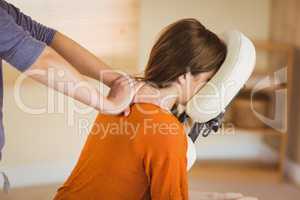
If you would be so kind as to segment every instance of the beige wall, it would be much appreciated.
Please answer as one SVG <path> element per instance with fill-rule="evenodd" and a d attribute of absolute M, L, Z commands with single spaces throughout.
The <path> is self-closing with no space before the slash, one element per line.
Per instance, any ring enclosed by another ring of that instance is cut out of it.
<path fill-rule="evenodd" d="M 101 58 L 106 62 L 115 68 L 125 70 L 128 72 L 132 72 L 136 71 L 138 58 L 138 30 L 139 0 L 87 0 L 83 3 L 82 1 L 64 0 L 42 0 L 38 1 L 34 0 L 28 0 L 24 1 L 20 0 L 8 0 L 34 19 L 57 30 L 66 34 Z M 15 76 L 14 72 L 8 70 L 7 74 L 13 81 Z"/>
<path fill-rule="evenodd" d="M 192 17 L 199 20 L 209 28 L 218 33 L 220 33 L 226 30 L 237 29 L 243 32 L 250 37 L 258 39 L 269 39 L 269 20 L 271 0 L 166 0 L 162 1 L 158 0 L 141 0 L 141 15 L 140 46 L 141 50 L 140 55 L 140 62 L 141 70 L 147 61 L 149 52 L 158 33 L 165 26 L 179 19 Z"/>
<path fill-rule="evenodd" d="M 288 0 L 284 1 L 278 0 L 273 0 L 272 2 L 271 13 L 271 37 L 272 39 L 277 41 L 286 42 L 298 46 L 296 47 L 300 47 L 300 15 L 299 11 L 300 5 L 300 1 L 296 0 Z"/>

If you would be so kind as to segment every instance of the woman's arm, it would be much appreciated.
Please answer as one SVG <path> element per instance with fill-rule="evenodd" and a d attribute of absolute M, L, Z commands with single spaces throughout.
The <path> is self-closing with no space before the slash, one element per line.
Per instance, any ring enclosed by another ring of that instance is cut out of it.
<path fill-rule="evenodd" d="M 73 66 L 82 74 L 84 75 L 100 81 L 110 87 L 113 83 L 121 74 L 114 71 L 106 64 L 86 49 L 68 37 L 57 31 L 54 36 L 54 38 L 50 44 L 51 47 L 61 56 Z"/>

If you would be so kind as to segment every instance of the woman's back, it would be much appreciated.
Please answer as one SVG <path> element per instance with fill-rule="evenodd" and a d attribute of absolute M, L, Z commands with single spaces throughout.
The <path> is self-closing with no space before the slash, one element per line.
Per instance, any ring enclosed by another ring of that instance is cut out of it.
<path fill-rule="evenodd" d="M 63 199 L 68 200 L 79 199 L 92 200 L 96 199 L 115 200 L 172 199 L 188 199 L 187 189 L 186 155 L 187 145 L 186 136 L 183 128 L 179 121 L 171 114 L 152 104 L 136 104 L 131 107 L 131 114 L 127 117 L 122 116 L 98 115 L 91 132 L 87 140 L 78 162 L 71 175 L 63 186 L 59 189 L 55 199 L 58 200 Z"/>

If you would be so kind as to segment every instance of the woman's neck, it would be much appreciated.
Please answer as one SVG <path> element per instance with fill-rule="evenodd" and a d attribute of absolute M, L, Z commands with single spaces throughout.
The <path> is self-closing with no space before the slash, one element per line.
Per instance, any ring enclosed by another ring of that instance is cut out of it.
<path fill-rule="evenodd" d="M 137 95 L 136 96 L 136 102 L 145 103 L 151 103 L 156 105 L 166 110 L 170 111 L 174 105 L 177 101 L 179 96 L 178 89 L 174 83 L 170 86 L 165 88 L 156 88 L 152 86 L 149 84 L 145 84 L 139 91 Z"/>

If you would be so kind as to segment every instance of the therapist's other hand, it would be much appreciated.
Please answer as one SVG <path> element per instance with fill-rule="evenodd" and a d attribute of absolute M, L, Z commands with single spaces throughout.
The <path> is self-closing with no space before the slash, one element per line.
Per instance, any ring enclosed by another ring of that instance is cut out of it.
<path fill-rule="evenodd" d="M 110 85 L 110 90 L 108 94 L 107 99 L 112 103 L 112 107 L 108 110 L 107 109 L 107 113 L 112 114 L 120 114 L 122 113 L 127 116 L 130 112 L 129 108 L 137 92 L 144 84 L 143 82 L 137 81 L 133 78 L 128 75 L 122 75 L 115 80 L 114 80 L 111 86 Z"/>

